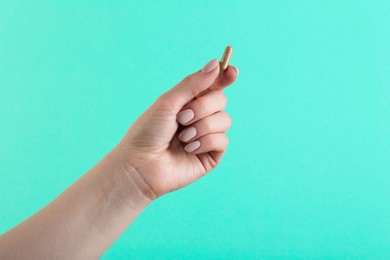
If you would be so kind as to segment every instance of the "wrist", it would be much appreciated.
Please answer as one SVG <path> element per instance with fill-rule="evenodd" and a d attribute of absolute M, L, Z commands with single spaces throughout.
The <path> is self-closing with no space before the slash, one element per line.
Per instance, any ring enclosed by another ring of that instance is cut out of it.
<path fill-rule="evenodd" d="M 118 192 L 123 200 L 125 202 L 131 207 L 142 208 L 146 206 L 157 198 L 155 193 L 145 181 L 143 177 L 136 167 L 131 164 L 126 158 L 126 153 L 122 150 L 120 144 L 107 155 L 108 159 L 112 165 L 116 170 L 111 172 L 110 181 L 116 189 L 117 187 Z"/>

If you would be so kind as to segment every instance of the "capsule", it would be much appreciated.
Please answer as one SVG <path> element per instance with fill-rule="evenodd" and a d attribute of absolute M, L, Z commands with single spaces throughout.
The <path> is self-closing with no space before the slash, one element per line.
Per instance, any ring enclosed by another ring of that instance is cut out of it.
<path fill-rule="evenodd" d="M 221 72 L 227 69 L 229 65 L 229 62 L 233 52 L 233 47 L 231 46 L 227 46 L 225 49 L 225 50 L 219 64 L 220 66 L 220 70 Z"/>

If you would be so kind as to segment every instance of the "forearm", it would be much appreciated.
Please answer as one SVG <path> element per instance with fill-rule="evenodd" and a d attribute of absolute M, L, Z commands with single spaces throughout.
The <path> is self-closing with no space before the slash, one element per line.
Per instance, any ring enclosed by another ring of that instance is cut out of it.
<path fill-rule="evenodd" d="M 86 259 L 97 258 L 104 253 L 107 249 L 134 220 L 138 215 L 152 200 L 145 195 L 147 187 L 143 186 L 142 179 L 135 171 L 121 163 L 113 150 L 95 166 L 49 204 L 36 214 L 3 235 L 0 240 L 0 259 Z"/>

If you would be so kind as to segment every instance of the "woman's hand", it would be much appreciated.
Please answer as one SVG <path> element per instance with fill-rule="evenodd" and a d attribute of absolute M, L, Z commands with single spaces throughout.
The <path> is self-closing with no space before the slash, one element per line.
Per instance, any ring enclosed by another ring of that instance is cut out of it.
<path fill-rule="evenodd" d="M 98 259 L 149 203 L 158 196 L 182 187 L 194 181 L 212 170 L 220 161 L 225 151 L 228 142 L 225 134 L 229 127 L 231 121 L 228 115 L 222 111 L 226 104 L 226 99 L 221 90 L 235 80 L 237 73 L 235 67 L 230 67 L 219 76 L 218 60 L 213 60 L 201 70 L 187 77 L 173 88 L 162 95 L 130 128 L 121 142 L 96 165 L 44 208 L 0 237 L 0 259 Z"/>
<path fill-rule="evenodd" d="M 202 177 L 216 167 L 220 162 L 228 144 L 226 133 L 232 123 L 228 114 L 223 111 L 228 101 L 222 91 L 223 88 L 233 83 L 238 75 L 238 70 L 234 67 L 230 66 L 220 74 L 218 59 L 213 59 L 200 70 L 188 76 L 178 84 L 158 98 L 136 121 L 129 129 L 125 136 L 118 146 L 119 156 L 127 169 L 140 175 L 137 179 L 142 179 L 142 191 L 147 187 L 147 196 L 152 200 L 166 193 L 183 187 Z"/>

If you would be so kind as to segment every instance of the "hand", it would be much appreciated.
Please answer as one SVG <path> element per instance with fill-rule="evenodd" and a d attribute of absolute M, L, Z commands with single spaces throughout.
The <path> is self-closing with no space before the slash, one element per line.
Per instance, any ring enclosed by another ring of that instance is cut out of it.
<path fill-rule="evenodd" d="M 226 134 L 231 122 L 230 117 L 222 111 L 226 104 L 226 98 L 221 90 L 234 81 L 238 73 L 234 67 L 230 67 L 219 75 L 218 60 L 213 60 L 201 70 L 187 77 L 173 88 L 165 93 L 154 102 L 151 107 L 142 114 L 130 128 L 119 144 L 96 165 L 61 194 L 47 206 L 31 217 L 0 237 L 0 259 L 95 259 L 100 257 L 104 252 L 134 220 L 138 215 L 151 201 L 159 196 L 187 185 L 209 172 L 220 162 L 228 143 Z M 195 131 L 195 137 L 189 135 Z"/>
<path fill-rule="evenodd" d="M 231 120 L 228 114 L 223 111 L 228 101 L 222 91 L 223 88 L 233 83 L 238 75 L 238 70 L 230 65 L 224 72 L 220 73 L 218 59 L 213 59 L 200 70 L 188 76 L 174 87 L 162 95 L 135 121 L 119 144 L 122 162 L 140 175 L 143 182 L 149 189 L 149 197 L 156 198 L 171 191 L 184 187 L 205 175 L 219 164 L 229 143 L 225 132 L 230 128 Z"/>

